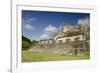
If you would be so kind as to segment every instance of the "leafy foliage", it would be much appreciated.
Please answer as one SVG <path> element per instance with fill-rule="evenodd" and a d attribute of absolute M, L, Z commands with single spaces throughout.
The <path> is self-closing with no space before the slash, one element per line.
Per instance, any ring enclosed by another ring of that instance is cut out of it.
<path fill-rule="evenodd" d="M 24 36 L 22 36 L 22 50 L 28 50 L 31 45 L 31 43 L 30 39 L 29 39 Z"/>
<path fill-rule="evenodd" d="M 33 39 L 32 44 L 33 46 L 39 42 L 35 40 L 34 41 Z"/>

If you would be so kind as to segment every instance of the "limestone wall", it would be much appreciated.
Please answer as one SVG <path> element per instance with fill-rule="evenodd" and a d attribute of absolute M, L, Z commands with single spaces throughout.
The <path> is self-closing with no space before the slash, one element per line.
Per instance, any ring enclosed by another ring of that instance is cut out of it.
<path fill-rule="evenodd" d="M 62 40 L 63 43 L 66 43 L 69 38 L 69 41 L 74 42 L 76 38 L 79 38 L 79 41 L 81 41 L 85 40 L 83 36 L 84 35 L 76 35 L 78 36 L 74 36 L 66 37 L 58 38 L 56 41 L 56 43 L 61 43 L 58 41 Z"/>

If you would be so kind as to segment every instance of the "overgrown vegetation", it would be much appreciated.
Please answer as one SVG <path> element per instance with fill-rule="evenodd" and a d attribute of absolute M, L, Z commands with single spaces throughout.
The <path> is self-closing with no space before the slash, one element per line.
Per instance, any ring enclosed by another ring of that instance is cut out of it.
<path fill-rule="evenodd" d="M 39 42 L 35 40 L 32 41 L 32 46 L 33 46 Z"/>
<path fill-rule="evenodd" d="M 24 36 L 22 36 L 22 50 L 27 50 L 32 46 L 33 46 L 39 42 L 35 40 L 32 41 L 26 37 Z"/>
<path fill-rule="evenodd" d="M 32 43 L 31 43 L 30 39 L 29 39 L 24 36 L 22 36 L 22 50 L 28 50 Z"/>

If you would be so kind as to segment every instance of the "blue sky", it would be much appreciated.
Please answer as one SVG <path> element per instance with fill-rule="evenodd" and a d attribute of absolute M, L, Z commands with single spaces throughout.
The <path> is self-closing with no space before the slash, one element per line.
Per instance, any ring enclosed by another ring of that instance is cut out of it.
<path fill-rule="evenodd" d="M 31 40 L 38 40 L 51 38 L 54 33 L 57 32 L 58 28 L 61 26 L 68 25 L 66 24 L 71 25 L 76 25 L 82 23 L 80 24 L 89 23 L 89 19 L 90 15 L 89 13 L 79 13 L 63 12 L 52 12 L 48 11 L 50 12 L 46 11 L 34 11 L 26 10 L 22 10 L 22 35 L 23 35 Z"/>

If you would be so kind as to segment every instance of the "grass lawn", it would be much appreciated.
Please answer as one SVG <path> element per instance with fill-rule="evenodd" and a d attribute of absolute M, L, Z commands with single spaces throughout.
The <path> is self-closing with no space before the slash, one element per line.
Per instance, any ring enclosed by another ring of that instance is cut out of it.
<path fill-rule="evenodd" d="M 55 54 L 41 53 L 34 53 L 26 51 L 22 51 L 22 62 L 33 62 L 46 61 L 55 61 L 68 60 L 81 60 L 90 59 L 90 58 L 89 54 L 86 54 L 82 56 L 71 55 L 73 56 L 65 55 L 59 55 Z"/>

